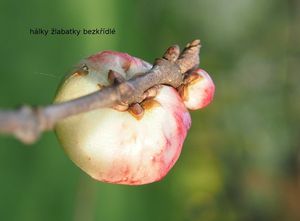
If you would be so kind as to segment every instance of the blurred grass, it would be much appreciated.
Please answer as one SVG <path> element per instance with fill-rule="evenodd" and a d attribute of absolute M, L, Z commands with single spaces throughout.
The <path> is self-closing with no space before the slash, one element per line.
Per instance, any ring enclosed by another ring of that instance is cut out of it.
<path fill-rule="evenodd" d="M 33 1 L 19 2 L 2 0 L 0 4 L 1 46 L 0 107 L 13 107 L 22 103 L 39 104 L 50 103 L 60 79 L 80 59 L 98 51 L 107 49 L 123 51 L 151 62 L 169 45 L 178 43 L 182 46 L 193 38 L 202 38 L 201 67 L 210 73 L 216 84 L 215 102 L 206 109 L 192 113 L 193 124 L 184 146 L 181 158 L 166 178 L 158 183 L 137 187 L 120 186 L 95 182 L 85 175 L 64 155 L 53 133 L 47 133 L 34 145 L 27 147 L 10 137 L 0 136 L 0 220 L 175 220 L 300 220 L 300 167 L 299 116 L 300 110 L 299 91 L 300 23 L 299 1 L 294 0 L 282 1 L 278 0 L 208 1 L 187 1 L 129 0 L 75 2 L 67 0 L 46 2 Z M 51 36 L 46 37 L 29 35 L 29 28 L 50 27 L 83 28 L 114 27 L 118 34 L 107 36 Z"/>

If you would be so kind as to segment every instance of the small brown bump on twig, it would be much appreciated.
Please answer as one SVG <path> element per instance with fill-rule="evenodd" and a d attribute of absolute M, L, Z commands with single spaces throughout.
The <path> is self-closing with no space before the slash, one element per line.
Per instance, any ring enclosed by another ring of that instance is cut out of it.
<path fill-rule="evenodd" d="M 143 95 L 143 100 L 146 99 L 150 98 L 154 98 L 157 94 L 160 87 L 160 85 L 156 85 L 152 87 L 145 91 Z"/>
<path fill-rule="evenodd" d="M 159 66 L 163 64 L 166 60 L 167 59 L 160 58 L 156 58 L 154 62 L 154 67 L 155 65 Z"/>
<path fill-rule="evenodd" d="M 175 62 L 178 58 L 180 54 L 180 49 L 178 45 L 174 45 L 168 48 L 163 56 L 163 58 L 164 58 L 172 62 Z"/>
<path fill-rule="evenodd" d="M 113 70 L 109 70 L 108 75 L 108 79 L 111 84 L 115 84 L 124 82 L 125 80 L 125 78 L 119 73 Z"/>
<path fill-rule="evenodd" d="M 143 117 L 144 113 L 144 110 L 142 106 L 138 103 L 135 103 L 129 106 L 131 107 L 128 108 L 128 112 L 134 117 L 138 120 L 139 120 Z"/>
<path fill-rule="evenodd" d="M 122 92 L 122 90 L 128 90 L 127 84 L 126 83 L 121 85 L 119 85 L 123 82 L 125 82 L 125 78 L 119 73 L 118 72 L 113 70 L 109 70 L 108 75 L 108 79 L 111 85 L 118 85 L 119 89 L 121 94 L 126 92 Z M 119 101 L 119 102 L 111 107 L 114 109 L 120 111 L 124 111 L 128 110 L 129 106 L 129 104 L 122 101 Z"/>

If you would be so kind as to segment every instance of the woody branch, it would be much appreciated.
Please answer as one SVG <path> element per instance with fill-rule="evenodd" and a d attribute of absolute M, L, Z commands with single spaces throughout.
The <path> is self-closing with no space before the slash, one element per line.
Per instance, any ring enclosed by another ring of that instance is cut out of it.
<path fill-rule="evenodd" d="M 40 107 L 23 106 L 15 110 L 8 110 L 0 109 L 0 133 L 13 135 L 22 142 L 29 144 L 34 142 L 38 139 L 42 132 L 53 129 L 54 125 L 59 121 L 70 116 L 100 108 L 108 107 L 112 108 L 119 105 L 129 105 L 143 101 L 144 93 L 150 88 L 159 85 L 169 85 L 175 88 L 179 87 L 183 82 L 184 78 L 184 74 L 198 66 L 199 62 L 200 40 L 195 40 L 186 45 L 185 49 L 180 53 L 179 46 L 175 45 L 168 48 L 162 58 L 156 59 L 153 66 L 149 71 L 123 82 L 117 83 L 85 96 L 76 99 L 61 103 Z"/>

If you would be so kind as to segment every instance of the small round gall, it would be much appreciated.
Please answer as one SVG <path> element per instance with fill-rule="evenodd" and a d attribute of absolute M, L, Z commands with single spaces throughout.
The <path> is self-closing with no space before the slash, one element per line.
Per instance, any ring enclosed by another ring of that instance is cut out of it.
<path fill-rule="evenodd" d="M 173 88 L 168 86 L 161 86 L 149 90 L 147 98 L 142 102 L 129 106 L 129 110 L 121 111 L 122 107 L 98 109 L 66 118 L 58 123 L 55 128 L 57 136 L 66 153 L 75 164 L 96 180 L 111 183 L 131 185 L 140 185 L 162 180 L 174 165 L 179 157 L 186 136 L 191 123 L 190 115 L 177 91 Z M 54 103 L 59 103 L 94 92 L 119 80 L 127 80 L 140 73 L 148 71 L 152 66 L 148 63 L 124 53 L 109 51 L 104 51 L 83 60 L 76 70 L 64 80 L 57 93 Z M 89 67 L 84 69 L 85 74 L 81 74 L 83 67 Z"/>
<path fill-rule="evenodd" d="M 187 108 L 191 110 L 195 110 L 200 109 L 208 105 L 213 99 L 215 90 L 215 86 L 213 82 L 208 73 L 201 69 L 196 69 L 196 70 L 186 76 L 185 81 L 183 85 L 179 87 L 178 91 L 183 100 L 184 103 Z"/>

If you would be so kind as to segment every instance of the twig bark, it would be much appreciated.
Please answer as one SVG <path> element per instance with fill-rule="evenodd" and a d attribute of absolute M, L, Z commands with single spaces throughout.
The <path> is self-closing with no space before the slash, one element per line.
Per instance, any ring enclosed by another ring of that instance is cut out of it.
<path fill-rule="evenodd" d="M 0 109 L 0 133 L 13 135 L 18 139 L 25 143 L 29 144 L 35 142 L 39 137 L 42 132 L 53 129 L 54 125 L 59 121 L 67 117 L 92 110 L 97 108 L 112 107 L 122 104 L 128 104 L 128 105 L 142 101 L 144 92 L 148 89 L 154 86 L 163 84 L 172 86 L 175 88 L 179 87 L 183 82 L 184 74 L 198 66 L 199 62 L 200 40 L 194 40 L 186 46 L 181 54 L 179 46 L 175 45 L 168 48 L 162 58 L 156 59 L 151 70 L 143 74 L 120 83 L 101 89 L 101 90 L 79 98 L 65 102 L 42 107 L 36 107 L 24 106 L 15 110 L 4 110 Z"/>

